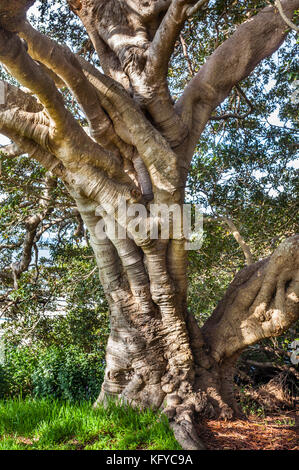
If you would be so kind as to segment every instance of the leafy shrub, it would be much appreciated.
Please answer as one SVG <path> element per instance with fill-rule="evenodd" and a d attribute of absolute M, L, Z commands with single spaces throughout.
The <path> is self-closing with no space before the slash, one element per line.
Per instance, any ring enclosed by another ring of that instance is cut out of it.
<path fill-rule="evenodd" d="M 34 395 L 38 397 L 45 397 L 50 396 L 53 398 L 59 398 L 69 400 L 95 399 L 99 392 L 100 386 L 103 379 L 104 367 L 103 357 L 100 357 L 94 353 L 87 354 L 73 347 L 64 350 L 54 347 L 50 347 L 40 359 L 35 370 L 32 375 L 33 391 Z"/>
<path fill-rule="evenodd" d="M 8 384 L 6 371 L 3 365 L 1 363 L 0 365 L 0 397 L 2 397 L 4 396 L 6 391 L 8 387 Z"/>
<path fill-rule="evenodd" d="M 25 347 L 19 348 L 13 347 L 11 348 L 6 348 L 6 358 L 5 362 L 2 366 L 2 372 L 0 376 L 0 396 L 7 396 L 22 395 L 24 396 L 32 393 L 33 389 L 31 376 L 38 362 L 38 352 L 32 348 Z"/>
<path fill-rule="evenodd" d="M 19 395 L 29 395 L 37 397 L 49 397 L 72 401 L 87 399 L 92 400 L 96 398 L 99 392 L 104 372 L 104 358 L 101 352 L 86 353 L 79 349 L 73 346 L 62 348 L 53 345 L 47 348 L 41 347 L 24 346 L 17 348 L 7 348 L 5 364 L 0 367 L 0 397 L 9 397 Z"/>

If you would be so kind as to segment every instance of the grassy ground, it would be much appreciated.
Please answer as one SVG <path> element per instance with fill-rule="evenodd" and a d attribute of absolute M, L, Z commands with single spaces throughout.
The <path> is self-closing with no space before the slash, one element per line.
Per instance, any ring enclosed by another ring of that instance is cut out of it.
<path fill-rule="evenodd" d="M 92 409 L 92 403 L 86 401 L 81 403 L 71 403 L 47 399 L 20 399 L 0 400 L 0 450 L 132 450 L 137 449 L 166 450 L 179 450 L 180 448 L 169 427 L 166 417 L 149 410 L 139 412 L 127 406 L 120 407 L 113 403 L 106 408 Z M 258 450 L 266 449 L 273 450 L 299 450 L 295 422 L 296 415 L 295 411 L 287 411 L 266 416 L 252 409 L 247 411 L 248 419 L 229 422 L 221 420 L 207 420 L 198 426 L 198 432 L 207 449 Z"/>
<path fill-rule="evenodd" d="M 106 409 L 102 407 L 94 411 L 90 402 L 76 404 L 45 399 L 41 400 L 27 399 L 0 400 L 0 450 L 22 450 L 27 449 L 46 450 L 103 450 L 107 449 L 118 450 L 146 449 L 161 450 L 166 449 L 174 450 L 181 449 L 168 425 L 166 418 L 149 410 L 139 412 L 129 407 L 121 407 L 111 403 Z"/>

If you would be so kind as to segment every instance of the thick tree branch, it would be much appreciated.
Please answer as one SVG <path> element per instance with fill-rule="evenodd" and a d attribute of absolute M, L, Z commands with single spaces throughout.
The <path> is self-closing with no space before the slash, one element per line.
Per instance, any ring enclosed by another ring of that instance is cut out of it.
<path fill-rule="evenodd" d="M 135 146 L 149 173 L 154 188 L 158 191 L 163 189 L 173 193 L 180 184 L 180 176 L 177 165 L 177 157 L 163 137 L 146 118 L 139 107 L 128 94 L 125 90 L 118 85 L 109 77 L 105 76 L 81 58 L 80 62 L 85 73 L 98 91 L 103 108 L 108 112 L 117 130 L 120 128 L 119 124 L 124 124 L 127 129 L 129 140 L 123 135 L 123 139 L 131 143 Z"/>
<path fill-rule="evenodd" d="M 52 126 L 46 115 L 40 111 L 41 107 L 34 98 L 12 85 L 5 83 L 5 104 L 0 106 L 0 121 L 5 128 L 10 128 L 22 136 L 28 137 L 40 145 L 46 151 L 56 155 L 66 166 L 73 169 L 79 168 L 84 164 L 90 164 L 100 168 L 106 172 L 110 177 L 114 177 L 127 184 L 131 184 L 131 180 L 122 169 L 119 161 L 114 154 L 104 149 L 94 142 L 85 132 L 80 125 L 76 122 L 68 111 L 72 121 L 68 134 L 61 134 L 62 130 L 58 131 L 58 137 L 56 125 Z M 36 112 L 25 112 L 23 107 L 36 109 Z"/>
<path fill-rule="evenodd" d="M 193 149 L 211 113 L 228 95 L 233 86 L 250 74 L 253 70 L 264 58 L 269 56 L 276 51 L 286 37 L 286 26 L 284 21 L 278 13 L 275 7 L 266 7 L 262 11 L 239 26 L 234 34 L 221 45 L 214 52 L 187 86 L 177 105 L 177 109 L 181 114 L 192 130 L 189 146 Z M 291 18 L 295 10 L 299 8 L 299 0 L 283 0 L 282 5 L 287 16 Z"/>
<path fill-rule="evenodd" d="M 118 138 L 113 129 L 110 119 L 101 107 L 96 91 L 93 86 L 89 83 L 82 70 L 79 62 L 77 58 L 67 46 L 61 46 L 51 39 L 35 30 L 28 22 L 24 22 L 20 27 L 20 34 L 26 41 L 28 45 L 30 55 L 36 60 L 43 63 L 46 67 L 54 72 L 61 78 L 73 93 L 83 110 L 89 122 L 93 138 L 102 145 L 109 147 L 109 143 L 118 143 Z"/>
<path fill-rule="evenodd" d="M 22 153 L 26 153 L 32 158 L 39 162 L 43 167 L 52 172 L 63 179 L 67 173 L 61 162 L 56 157 L 45 150 L 41 147 L 35 142 L 31 140 L 26 137 L 20 135 L 13 129 L 9 127 L 4 126 L 1 122 L 1 112 L 0 115 L 0 129 L 1 133 L 13 141 L 18 147 L 22 149 Z"/>
<path fill-rule="evenodd" d="M 24 111 L 17 108 L 12 108 L 4 110 L 0 110 L 0 120 L 2 124 L 13 129 L 21 135 L 28 138 L 33 140 L 45 149 L 50 151 L 49 140 L 49 129 L 48 125 L 43 122 L 45 117 L 43 114 L 35 113 L 29 113 Z"/>
<path fill-rule="evenodd" d="M 0 59 L 6 66 L 15 78 L 24 86 L 30 89 L 33 93 L 37 95 L 41 102 L 44 106 L 55 124 L 55 131 L 53 130 L 55 137 L 59 135 L 61 139 L 72 129 L 72 125 L 75 121 L 72 116 L 65 107 L 62 96 L 58 91 L 53 81 L 48 76 L 28 54 L 23 43 L 16 34 L 0 29 Z"/>
<path fill-rule="evenodd" d="M 204 5 L 209 0 L 201 0 L 199 3 L 194 0 L 173 0 L 170 5 L 160 25 L 148 50 L 148 55 L 151 66 L 155 72 L 159 77 L 166 77 L 170 58 L 173 51 L 175 42 L 177 39 L 187 17 L 190 13 L 192 15 L 193 7 L 197 9 Z"/>
<path fill-rule="evenodd" d="M 7 1 L 1 1 L 0 10 L 0 24 L 6 28 L 11 31 L 16 31 L 20 23 L 24 21 L 26 17 L 26 14 L 29 8 L 34 4 L 36 0 L 11 0 Z"/>
<path fill-rule="evenodd" d="M 217 361 L 234 356 L 247 347 L 265 338 L 281 335 L 285 331 L 299 318 L 299 234 L 284 241 L 275 251 L 271 257 L 247 267 L 240 271 L 227 290 L 226 294 L 202 329 L 205 338 L 211 349 L 212 354 Z"/>
<path fill-rule="evenodd" d="M 150 36 L 147 23 L 144 23 L 142 16 L 136 8 L 132 8 L 127 2 L 116 2 L 112 0 L 93 0 L 89 2 L 82 0 L 80 9 L 75 10 L 82 21 L 103 64 L 105 74 L 111 76 L 124 85 L 127 90 L 133 94 L 135 100 L 150 113 L 154 123 L 173 148 L 177 147 L 187 136 L 188 130 L 178 115 L 175 111 L 168 88 L 165 74 L 162 81 L 153 69 L 148 50 L 150 43 Z M 127 76 L 130 86 L 126 85 L 123 75 Z M 97 11 L 96 19 L 93 14 L 93 6 Z"/>

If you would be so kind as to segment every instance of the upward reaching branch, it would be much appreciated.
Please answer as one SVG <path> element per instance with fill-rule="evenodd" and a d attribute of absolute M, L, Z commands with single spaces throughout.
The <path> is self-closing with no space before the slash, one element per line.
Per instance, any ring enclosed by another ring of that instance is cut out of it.
<path fill-rule="evenodd" d="M 207 0 L 201 0 L 199 3 L 194 0 L 173 0 L 170 5 L 157 31 L 148 51 L 149 59 L 155 72 L 160 77 L 166 77 L 170 58 L 173 51 L 175 42 L 177 39 L 187 17 L 209 1 Z"/>
<path fill-rule="evenodd" d="M 98 54 L 106 74 L 110 75 L 124 85 L 126 89 L 130 92 L 142 107 L 147 109 L 157 128 L 168 141 L 173 148 L 177 147 L 187 136 L 187 129 L 174 109 L 166 79 L 166 73 L 161 75 L 157 73 L 158 67 L 154 69 L 151 60 L 153 54 L 148 53 L 151 44 L 152 28 L 143 15 L 144 9 L 135 7 L 131 1 L 97 0 L 82 0 L 76 12 L 82 21 L 89 35 Z M 165 10 L 166 3 L 163 7 L 156 4 L 156 8 L 151 9 L 150 17 L 155 16 L 157 12 Z M 123 75 L 129 80 L 129 86 L 124 82 Z M 154 28 L 154 33 L 158 25 L 156 20 Z"/>
<path fill-rule="evenodd" d="M 239 26 L 233 35 L 217 48 L 186 88 L 176 107 L 191 130 L 189 158 L 204 127 L 213 110 L 227 97 L 234 85 L 249 75 L 258 64 L 266 57 L 270 56 L 282 43 L 286 35 L 286 26 L 285 22 L 274 7 L 266 7 L 262 11 Z M 286 15 L 291 18 L 295 10 L 299 8 L 299 0 L 283 0 L 282 5 Z"/>
<path fill-rule="evenodd" d="M 242 250 L 245 258 L 246 263 L 247 267 L 253 263 L 253 256 L 252 254 L 249 246 L 245 241 L 243 237 L 233 221 L 230 217 L 220 216 L 216 216 L 218 217 L 205 217 L 204 221 L 210 222 L 217 221 L 225 223 L 228 227 L 231 233 Z"/>

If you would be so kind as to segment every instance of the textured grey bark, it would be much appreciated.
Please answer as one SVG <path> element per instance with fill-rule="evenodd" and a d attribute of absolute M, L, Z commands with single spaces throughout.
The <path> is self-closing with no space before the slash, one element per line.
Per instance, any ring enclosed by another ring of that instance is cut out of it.
<path fill-rule="evenodd" d="M 299 237 L 294 237 L 284 242 L 269 259 L 253 264 L 249 248 L 230 219 L 226 220 L 245 255 L 248 266 L 238 274 L 213 314 L 201 330 L 187 307 L 187 254 L 183 235 L 170 234 L 169 239 L 150 240 L 149 233 L 117 240 L 112 231 L 113 216 L 121 226 L 123 221 L 113 211 L 121 194 L 129 206 L 136 201 L 148 209 L 148 203 L 183 204 L 185 183 L 194 149 L 206 124 L 216 107 L 227 97 L 232 87 L 245 77 L 265 58 L 278 49 L 286 35 L 285 22 L 273 7 L 268 7 L 240 26 L 232 36 L 219 46 L 191 81 L 176 104 L 172 101 L 167 82 L 167 68 L 173 48 L 188 15 L 205 3 L 190 0 L 69 0 L 70 6 L 83 22 L 100 60 L 104 74 L 76 54 L 35 30 L 26 20 L 26 12 L 35 0 L 0 1 L 0 60 L 12 74 L 32 95 L 6 83 L 5 104 L 0 106 L 0 130 L 18 146 L 7 150 L 7 158 L 20 154 L 18 148 L 63 180 L 89 232 L 102 284 L 110 306 L 111 333 L 107 349 L 107 366 L 99 402 L 111 396 L 141 406 L 163 408 L 180 443 L 187 449 L 203 449 L 195 430 L 194 419 L 199 414 L 228 418 L 240 413 L 234 397 L 233 374 L 235 361 L 244 348 L 264 338 L 281 334 L 299 317 Z M 89 123 L 90 137 L 66 108 L 59 89 L 67 85 L 80 105 Z M 299 0 L 284 0 L 281 6 L 289 19 L 299 7 Z M 100 241 L 96 234 L 96 225 L 102 220 L 106 223 L 108 238 Z"/>

